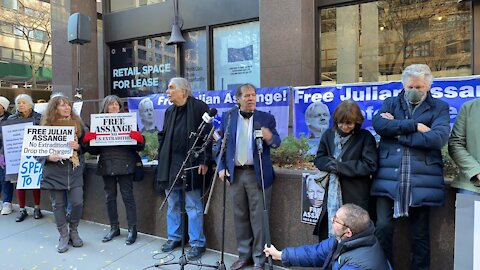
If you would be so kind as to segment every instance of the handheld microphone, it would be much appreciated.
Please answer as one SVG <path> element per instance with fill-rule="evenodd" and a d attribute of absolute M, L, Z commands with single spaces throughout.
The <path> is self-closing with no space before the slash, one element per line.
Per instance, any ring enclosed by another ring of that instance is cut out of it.
<path fill-rule="evenodd" d="M 215 108 L 211 108 L 209 112 L 205 112 L 202 116 L 202 122 L 198 128 L 196 132 L 191 132 L 190 136 L 188 137 L 190 138 L 193 136 L 199 136 L 201 135 L 206 124 L 210 124 L 213 121 L 214 117 L 217 113 L 217 109 Z"/>
<path fill-rule="evenodd" d="M 257 148 L 259 153 L 262 153 L 263 151 L 263 134 L 261 128 L 261 124 L 257 122 L 255 122 L 254 125 L 254 135 Z"/>

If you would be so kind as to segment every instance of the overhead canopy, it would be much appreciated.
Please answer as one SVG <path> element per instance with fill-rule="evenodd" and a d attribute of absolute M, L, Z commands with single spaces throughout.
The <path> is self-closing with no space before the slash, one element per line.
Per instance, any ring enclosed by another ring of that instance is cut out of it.
<path fill-rule="evenodd" d="M 20 82 L 31 81 L 32 77 L 31 74 L 31 69 L 29 65 L 13 63 L 0 63 L 0 79 L 5 81 L 12 82 Z M 51 68 L 41 67 L 37 73 L 36 78 L 37 82 L 47 82 L 52 80 L 52 73 Z"/>

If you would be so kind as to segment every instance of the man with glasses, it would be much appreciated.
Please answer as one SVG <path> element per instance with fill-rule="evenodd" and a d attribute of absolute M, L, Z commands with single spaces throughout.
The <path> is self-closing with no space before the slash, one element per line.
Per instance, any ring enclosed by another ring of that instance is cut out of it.
<path fill-rule="evenodd" d="M 273 245 L 264 249 L 265 255 L 270 256 L 275 260 L 281 260 L 284 266 L 317 267 L 322 267 L 322 269 L 365 269 L 386 270 L 391 268 L 374 234 L 375 229 L 367 211 L 360 207 L 354 204 L 344 204 L 336 213 L 332 220 L 332 229 L 335 236 L 327 239 L 317 244 L 295 247 L 289 247 L 281 251 L 277 250 Z"/>

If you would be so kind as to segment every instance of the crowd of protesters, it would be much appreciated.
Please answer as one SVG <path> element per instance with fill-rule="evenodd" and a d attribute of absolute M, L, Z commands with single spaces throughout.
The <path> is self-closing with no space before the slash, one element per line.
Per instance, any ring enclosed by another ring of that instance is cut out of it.
<path fill-rule="evenodd" d="M 326 177 L 325 193 L 320 216 L 314 232 L 320 237 L 318 244 L 279 251 L 273 246 L 264 246 L 266 238 L 262 221 L 262 210 L 270 208 L 271 187 L 274 177 L 269 151 L 279 146 L 280 140 L 273 115 L 256 110 L 256 88 L 250 84 L 241 85 L 235 93 L 239 106 L 225 113 L 223 119 L 233 120 L 228 128 L 222 123 L 222 135 L 233 133 L 226 141 L 227 147 L 226 157 L 219 158 L 219 178 L 228 182 L 231 199 L 235 203 L 234 213 L 239 259 L 230 268 L 237 270 L 253 265 L 253 269 L 264 269 L 266 255 L 281 261 L 286 265 L 320 267 L 324 269 L 390 269 L 393 261 L 393 234 L 397 219 L 407 219 L 410 225 L 411 247 L 411 269 L 430 269 L 430 253 L 429 212 L 431 207 L 444 205 L 445 199 L 442 155 L 441 150 L 448 143 L 449 154 L 461 170 L 452 184 L 461 193 L 480 196 L 480 125 L 476 116 L 480 116 L 480 98 L 463 104 L 451 131 L 450 126 L 449 104 L 434 98 L 430 92 L 433 76 L 428 65 L 414 64 L 405 68 L 401 77 L 403 89 L 397 96 L 386 99 L 372 121 L 374 131 L 379 137 L 378 143 L 370 132 L 361 128 L 364 120 L 359 105 L 347 99 L 339 104 L 332 115 L 332 127 L 325 130 L 321 136 L 314 164 Z M 44 165 L 41 189 L 32 190 L 34 201 L 33 218 L 40 219 L 43 215 L 40 209 L 40 192 L 48 189 L 56 224 L 60 235 L 57 251 L 61 253 L 67 251 L 70 243 L 74 248 L 84 245 L 77 230 L 83 207 L 83 185 L 84 153 L 89 152 L 99 156 L 97 173 L 103 177 L 107 211 L 111 229 L 101 241 L 108 242 L 120 234 L 116 200 L 118 184 L 125 205 L 128 228 L 127 245 L 133 244 L 137 237 L 136 208 L 132 185 L 137 153 L 146 145 L 141 132 L 133 131 L 128 135 L 138 143 L 133 146 L 90 146 L 89 142 L 97 137 L 94 132 L 89 132 L 82 120 L 72 109 L 72 102 L 62 95 L 51 98 L 43 116 L 33 110 L 33 102 L 30 96 L 22 94 L 15 98 L 13 113 L 9 113 L 10 101 L 0 96 L 0 123 L 5 124 L 29 121 L 35 125 L 75 127 L 75 140 L 68 143 L 74 154 L 69 159 L 53 154 L 41 160 Z M 161 249 L 166 253 L 180 246 L 185 233 L 181 233 L 180 200 L 185 200 L 191 249 L 187 255 L 188 260 L 197 260 L 205 251 L 200 187 L 203 176 L 211 169 L 211 162 L 220 149 L 208 149 L 191 162 L 199 169 L 187 174 L 189 183 L 185 194 L 173 183 L 181 164 L 194 142 L 188 137 L 202 121 L 202 114 L 208 112 L 208 106 L 193 97 L 190 84 L 183 78 L 173 78 L 166 93 L 173 104 L 166 111 L 163 129 L 159 133 L 159 165 L 154 184 L 157 193 L 164 194 L 172 188 L 167 210 L 168 240 Z M 5 174 L 5 161 L 2 154 L 0 162 L 1 215 L 12 214 L 12 199 L 17 174 Z M 122 101 L 116 96 L 107 96 L 103 101 L 100 113 L 123 113 Z M 16 189 L 19 210 L 16 222 L 23 222 L 29 215 L 25 207 L 25 195 L 30 190 Z M 252 134 L 257 124 L 261 126 L 263 139 L 259 146 Z M 264 154 L 260 163 L 256 155 L 257 147 L 262 148 Z M 260 165 L 263 169 L 264 179 L 258 178 Z M 371 222 L 369 212 L 375 214 Z"/>

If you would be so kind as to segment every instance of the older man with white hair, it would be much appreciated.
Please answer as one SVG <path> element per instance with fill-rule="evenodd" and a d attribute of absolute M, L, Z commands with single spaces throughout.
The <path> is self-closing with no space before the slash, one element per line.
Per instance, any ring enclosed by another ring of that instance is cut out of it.
<path fill-rule="evenodd" d="M 371 194 L 378 197 L 376 206 L 377 214 L 376 235 L 388 258 L 392 261 L 393 239 L 393 234 L 396 218 L 408 218 L 410 225 L 412 256 L 411 269 L 429 269 L 430 263 L 429 212 L 430 206 L 444 206 L 444 189 L 443 164 L 441 150 L 448 140 L 450 129 L 449 105 L 443 101 L 433 98 L 430 92 L 433 76 L 428 66 L 423 64 L 415 64 L 407 67 L 402 74 L 403 89 L 398 96 L 387 98 L 373 120 L 373 127 L 381 138 L 378 149 L 379 159 L 379 168 L 373 180 Z"/>
<path fill-rule="evenodd" d="M 201 197 L 201 189 L 203 185 L 203 177 L 207 172 L 211 157 L 211 147 L 207 149 L 196 158 L 191 158 L 188 162 L 188 167 L 198 167 L 198 169 L 185 171 L 185 175 L 187 183 L 185 197 L 182 198 L 181 178 L 174 183 L 175 179 L 188 152 L 195 143 L 194 136 L 190 138 L 189 134 L 196 131 L 202 122 L 202 115 L 209 109 L 207 104 L 193 97 L 190 84 L 186 79 L 178 77 L 170 80 L 167 92 L 168 98 L 173 103 L 165 112 L 163 129 L 159 133 L 159 140 L 157 177 L 155 183 L 156 192 L 166 192 L 174 185 L 168 200 L 167 219 L 167 226 L 168 240 L 162 247 L 162 252 L 169 252 L 181 245 L 182 236 L 181 209 L 181 200 L 185 199 L 185 208 L 188 218 L 188 232 L 191 249 L 186 254 L 188 260 L 195 260 L 200 258 L 205 251 L 205 236 L 203 232 L 203 207 Z M 201 145 L 204 141 L 198 140 L 197 146 Z M 204 130 L 210 130 L 209 126 Z"/>

